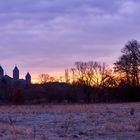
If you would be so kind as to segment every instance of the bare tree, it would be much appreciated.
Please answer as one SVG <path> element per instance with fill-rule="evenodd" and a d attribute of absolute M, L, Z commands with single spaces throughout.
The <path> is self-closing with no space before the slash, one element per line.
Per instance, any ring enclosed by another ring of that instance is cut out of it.
<path fill-rule="evenodd" d="M 68 83 L 70 82 L 70 78 L 69 71 L 67 68 L 65 71 L 65 82 Z"/>
<path fill-rule="evenodd" d="M 88 85 L 86 86 L 91 86 L 100 87 L 101 85 L 103 86 L 106 79 L 109 78 L 109 70 L 106 65 L 105 63 L 101 63 L 94 61 L 90 61 L 88 62 L 77 62 L 75 63 L 76 69 L 75 71 L 77 75 L 77 80 L 81 83 Z"/>
<path fill-rule="evenodd" d="M 75 83 L 76 79 L 76 69 L 75 68 L 71 68 L 70 72 L 72 73 L 72 78 L 71 76 L 72 83 Z"/>
<path fill-rule="evenodd" d="M 55 82 L 55 78 L 50 76 L 49 74 L 43 74 L 39 75 L 39 80 L 41 84 L 45 84 L 49 82 Z"/>
<path fill-rule="evenodd" d="M 72 70 L 74 78 L 72 79 L 76 79 L 79 84 L 84 86 L 82 86 L 83 88 L 85 94 L 86 92 L 88 104 L 90 101 L 90 97 L 93 90 L 93 87 L 101 88 L 107 86 L 109 87 L 114 84 L 111 83 L 112 80 L 110 75 L 109 74 L 109 70 L 108 70 L 106 65 L 105 63 L 101 63 L 94 61 L 91 61 L 87 62 L 76 62 L 75 64 L 75 68 L 73 69 Z"/>
<path fill-rule="evenodd" d="M 139 76 L 140 68 L 139 70 L 140 64 L 140 45 L 138 41 L 134 40 L 130 41 L 129 41 L 122 50 L 121 52 L 123 53 L 123 54 L 115 64 L 114 62 L 115 66 L 114 68 L 116 72 L 120 72 L 125 74 L 126 82 L 127 84 L 135 87 L 139 86 Z"/>

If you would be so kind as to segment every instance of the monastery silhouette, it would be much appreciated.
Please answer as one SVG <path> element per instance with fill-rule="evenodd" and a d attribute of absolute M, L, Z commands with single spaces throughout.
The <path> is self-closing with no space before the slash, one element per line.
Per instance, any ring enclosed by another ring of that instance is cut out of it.
<path fill-rule="evenodd" d="M 10 84 L 14 84 L 12 83 L 16 84 L 15 83 L 22 85 L 30 85 L 31 83 L 31 76 L 29 72 L 26 74 L 25 79 L 20 79 L 19 77 L 20 73 L 18 67 L 16 66 L 14 67 L 13 72 L 13 77 L 11 77 L 6 74 L 4 76 L 4 71 L 1 65 L 0 67 L 0 81 L 2 81 L 6 82 Z"/>

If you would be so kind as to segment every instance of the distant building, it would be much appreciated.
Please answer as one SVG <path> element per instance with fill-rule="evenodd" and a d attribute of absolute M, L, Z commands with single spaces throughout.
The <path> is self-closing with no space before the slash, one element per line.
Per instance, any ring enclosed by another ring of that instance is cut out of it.
<path fill-rule="evenodd" d="M 1 65 L 0 68 L 0 77 L 1 79 L 4 75 L 4 71 Z"/>
<path fill-rule="evenodd" d="M 0 81 L 2 81 L 8 84 L 15 84 L 23 86 L 27 86 L 28 84 L 28 87 L 31 83 L 31 76 L 29 72 L 26 74 L 25 79 L 20 79 L 19 76 L 20 78 L 19 74 L 20 76 L 20 72 L 17 66 L 15 66 L 15 68 L 13 70 L 13 78 L 9 76 L 6 74 L 4 76 L 4 71 L 1 65 L 0 68 Z"/>

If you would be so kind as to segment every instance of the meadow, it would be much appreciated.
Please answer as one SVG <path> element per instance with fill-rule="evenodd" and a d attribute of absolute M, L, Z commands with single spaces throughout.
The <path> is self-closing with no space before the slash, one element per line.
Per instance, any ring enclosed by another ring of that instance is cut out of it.
<path fill-rule="evenodd" d="M 135 140 L 140 139 L 140 103 L 124 103 L 120 104 L 98 104 L 84 105 L 86 104 L 80 105 L 50 105 L 52 104 L 44 105 L 24 105 L 26 106 L 18 105 L 14 105 L 0 106 L 0 140 L 119 140 L 130 140 L 134 139 Z"/>

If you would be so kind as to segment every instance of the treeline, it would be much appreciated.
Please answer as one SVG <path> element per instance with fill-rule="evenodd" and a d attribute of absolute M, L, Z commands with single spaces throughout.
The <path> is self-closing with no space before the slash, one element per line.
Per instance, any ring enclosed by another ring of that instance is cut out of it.
<path fill-rule="evenodd" d="M 98 62 L 94 61 L 84 62 L 75 62 L 74 67 L 70 69 L 66 69 L 65 72 L 65 84 L 70 85 L 69 89 L 65 94 L 64 100 L 69 101 L 84 102 L 120 102 L 140 101 L 140 43 L 136 40 L 131 40 L 133 41 L 128 41 L 122 49 L 121 52 L 122 54 L 118 59 L 112 66 L 108 67 L 109 66 L 105 63 Z M 48 81 L 44 79 L 47 77 L 42 75 L 42 81 L 46 81 L 47 82 Z M 60 95 L 58 92 L 58 96 Z"/>
<path fill-rule="evenodd" d="M 27 87 L 23 87 L 18 85 L 10 85 L 1 81 L 0 86 L 0 101 L 4 102 L 28 104 L 43 103 L 53 103 L 57 102 L 62 103 L 87 103 L 110 102 L 133 102 L 140 101 L 140 43 L 136 40 L 132 40 L 127 43 L 121 50 L 122 55 L 116 61 L 113 65 L 109 67 L 106 63 L 96 62 L 97 61 L 81 62 L 75 62 L 74 67 L 70 69 L 66 69 L 64 79 L 60 78 L 59 80 L 46 74 L 42 74 L 39 76 L 40 84 L 34 84 Z"/>
<path fill-rule="evenodd" d="M 83 62 L 77 62 L 75 63 L 75 67 L 69 70 L 68 69 L 65 71 L 65 75 L 66 83 L 69 83 L 71 80 L 71 83 L 78 83 L 83 84 L 89 86 L 100 88 L 117 87 L 139 87 L 139 83 L 140 61 L 140 45 L 138 41 L 134 40 L 133 41 L 129 41 L 122 50 L 121 49 L 122 54 L 116 62 L 115 62 L 113 66 L 109 68 L 105 63 L 100 63 L 95 61 Z"/>

